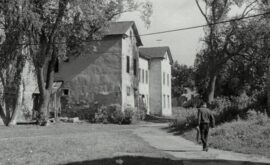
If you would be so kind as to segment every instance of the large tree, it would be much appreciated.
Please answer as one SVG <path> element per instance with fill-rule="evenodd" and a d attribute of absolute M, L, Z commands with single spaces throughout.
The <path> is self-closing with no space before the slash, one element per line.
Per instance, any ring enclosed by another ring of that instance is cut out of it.
<path fill-rule="evenodd" d="M 173 97 L 178 98 L 183 94 L 185 93 L 185 87 L 193 88 L 195 86 L 194 81 L 194 72 L 192 67 L 188 67 L 187 65 L 182 65 L 177 62 L 179 61 L 175 61 L 172 66 L 172 93 Z"/>
<path fill-rule="evenodd" d="M 262 21 L 261 29 L 261 33 L 263 37 L 263 43 L 260 50 L 261 56 L 264 57 L 267 62 L 268 67 L 266 84 L 267 86 L 267 99 L 268 115 L 270 115 L 270 29 L 270 18 L 269 14 L 270 10 L 270 2 L 267 0 L 258 0 L 257 2 L 259 7 L 258 10 L 259 13 L 266 13 L 261 21 Z"/>
<path fill-rule="evenodd" d="M 203 39 L 205 47 L 203 51 L 197 55 L 201 56 L 197 59 L 197 64 L 196 68 L 205 68 L 205 74 L 208 80 L 204 81 L 207 83 L 206 98 L 207 102 L 211 103 L 214 99 L 216 86 L 216 82 L 219 75 L 228 61 L 238 54 L 246 49 L 248 44 L 248 37 L 246 37 L 247 31 L 249 34 L 251 29 L 247 29 L 241 28 L 245 25 L 245 21 L 232 21 L 225 23 L 219 23 L 228 19 L 240 19 L 248 15 L 253 9 L 253 4 L 256 2 L 249 2 L 244 9 L 242 13 L 237 15 L 233 17 L 230 17 L 232 7 L 242 5 L 243 2 L 239 1 L 229 0 L 202 0 L 204 5 L 201 4 L 199 0 L 195 0 L 198 7 L 208 26 L 205 29 L 205 36 Z M 200 60 L 204 62 L 200 63 Z"/>
<path fill-rule="evenodd" d="M 79 46 L 86 40 L 100 39 L 108 22 L 116 18 L 122 13 L 136 10 L 140 10 L 142 14 L 142 18 L 149 24 L 149 17 L 151 14 L 151 3 L 147 2 L 143 3 L 137 3 L 133 0 L 12 0 L 1 0 L 0 3 L 1 23 L 4 29 L 4 33 L 13 32 L 13 31 L 18 32 L 17 36 L 22 38 L 21 40 L 14 38 L 13 40 L 14 44 L 24 42 L 24 48 L 29 50 L 32 59 L 35 67 L 37 77 L 38 87 L 40 93 L 38 111 L 39 109 L 39 120 L 40 124 L 46 124 L 48 117 L 48 106 L 54 80 L 54 67 L 58 59 L 64 56 L 68 50 L 73 49 Z M 3 55 L 2 58 L 9 58 L 9 56 Z"/>

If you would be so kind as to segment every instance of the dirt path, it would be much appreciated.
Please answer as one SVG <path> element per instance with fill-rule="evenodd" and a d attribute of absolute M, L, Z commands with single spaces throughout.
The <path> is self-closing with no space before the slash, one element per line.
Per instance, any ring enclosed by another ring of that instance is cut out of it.
<path fill-rule="evenodd" d="M 185 159 L 184 164 L 188 164 L 192 165 L 199 164 L 218 164 L 222 165 L 233 164 L 237 165 L 248 164 L 259 164 L 263 163 L 270 164 L 270 159 L 262 156 L 249 155 L 213 149 L 210 148 L 208 152 L 203 152 L 201 146 L 194 143 L 183 138 L 179 136 L 175 136 L 166 132 L 163 128 L 167 127 L 167 124 L 152 124 L 150 125 L 146 125 L 139 128 L 134 131 L 134 133 L 142 138 L 152 146 L 160 150 L 173 156 L 177 159 Z"/>

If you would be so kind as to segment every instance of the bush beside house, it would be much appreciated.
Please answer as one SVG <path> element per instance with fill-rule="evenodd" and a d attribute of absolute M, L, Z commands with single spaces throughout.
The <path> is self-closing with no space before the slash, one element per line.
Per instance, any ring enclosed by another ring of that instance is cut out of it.
<path fill-rule="evenodd" d="M 62 110 L 62 116 L 70 118 L 77 117 L 81 120 L 86 120 L 92 123 L 101 123 L 108 124 L 106 123 L 121 124 L 128 124 L 135 123 L 139 120 L 144 120 L 146 113 L 146 108 L 138 108 L 140 109 L 130 107 L 125 109 L 123 112 L 122 109 L 121 105 L 117 104 L 113 104 L 106 106 L 101 106 L 97 104 L 99 103 L 94 103 L 87 106 L 81 107 L 83 106 L 74 106 L 64 107 L 66 108 Z"/>

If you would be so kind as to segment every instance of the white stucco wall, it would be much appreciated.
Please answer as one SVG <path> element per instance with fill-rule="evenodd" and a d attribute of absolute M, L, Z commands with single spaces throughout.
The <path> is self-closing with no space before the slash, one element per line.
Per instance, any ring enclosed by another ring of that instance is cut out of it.
<path fill-rule="evenodd" d="M 166 52 L 165 58 L 161 61 L 161 69 L 162 83 L 161 87 L 162 86 L 161 94 L 162 98 L 162 115 L 165 116 L 171 116 L 172 114 L 171 96 L 171 67 L 169 58 Z M 165 84 L 164 82 L 165 79 Z"/>
<path fill-rule="evenodd" d="M 137 98 L 138 90 L 138 77 L 137 79 L 138 71 L 138 64 L 139 58 L 138 48 L 136 45 L 136 38 L 134 37 L 134 33 L 132 28 L 130 28 L 126 33 L 127 37 L 122 38 L 122 108 L 123 110 L 127 108 L 128 107 L 135 107 L 138 97 Z M 129 73 L 127 73 L 127 56 L 129 56 L 130 63 L 129 69 Z M 133 70 L 134 63 L 134 59 L 136 59 L 136 64 L 137 68 L 136 71 L 136 75 L 134 75 L 134 68 Z M 128 87 L 130 91 L 128 96 Z"/>
<path fill-rule="evenodd" d="M 150 79 L 149 64 L 149 60 L 145 59 L 140 57 L 139 60 L 139 77 L 139 93 L 141 97 L 143 94 L 145 98 L 145 102 L 147 110 L 147 114 L 151 113 L 150 112 L 150 101 L 149 84 Z M 141 73 L 144 72 L 144 74 Z M 147 75 L 146 73 L 147 71 Z M 143 76 L 145 77 L 142 77 Z"/>
<path fill-rule="evenodd" d="M 22 96 L 20 96 L 21 102 L 20 100 L 21 105 L 21 109 L 18 113 L 18 122 L 22 122 L 33 119 L 32 118 L 33 108 L 33 99 L 32 95 L 34 92 L 38 92 L 38 86 L 36 78 L 36 76 L 32 62 L 28 61 L 26 61 L 22 74 L 22 77 L 20 89 L 22 93 Z M 30 114 L 29 118 L 25 117 L 28 116 L 25 114 Z"/>
<path fill-rule="evenodd" d="M 150 63 L 150 83 L 149 87 L 150 99 L 150 114 L 153 115 L 161 115 L 162 113 L 162 106 L 161 89 L 162 89 L 161 85 L 161 60 L 159 59 L 152 59 Z"/>

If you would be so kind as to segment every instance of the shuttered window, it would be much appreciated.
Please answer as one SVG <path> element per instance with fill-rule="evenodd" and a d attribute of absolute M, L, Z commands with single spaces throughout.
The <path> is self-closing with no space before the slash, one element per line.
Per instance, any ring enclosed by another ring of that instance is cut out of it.
<path fill-rule="evenodd" d="M 128 55 L 126 59 L 127 60 L 126 65 L 127 63 L 126 68 L 127 73 L 130 73 L 130 57 Z"/>

